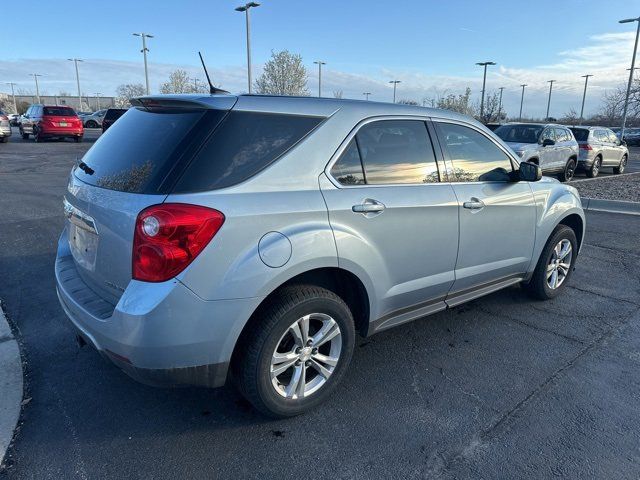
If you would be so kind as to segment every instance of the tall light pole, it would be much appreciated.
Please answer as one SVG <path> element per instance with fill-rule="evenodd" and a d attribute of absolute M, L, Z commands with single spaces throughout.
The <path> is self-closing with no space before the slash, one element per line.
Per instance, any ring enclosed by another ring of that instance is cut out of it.
<path fill-rule="evenodd" d="M 318 97 L 322 96 L 321 88 L 322 74 L 322 65 L 326 65 L 326 62 L 325 62 L 318 60 L 319 61 L 314 61 L 313 63 L 318 65 Z"/>
<path fill-rule="evenodd" d="M 135 36 L 141 37 L 142 41 L 142 48 L 141 52 L 143 53 L 144 61 L 145 79 L 146 91 L 146 95 L 150 95 L 149 81 L 148 72 L 147 55 L 148 49 L 146 46 L 146 38 L 154 38 L 153 35 L 142 32 L 143 33 L 133 33 L 134 37 Z"/>
<path fill-rule="evenodd" d="M 505 88 L 506 87 L 500 87 L 499 90 L 500 90 L 499 97 L 498 117 L 498 122 L 502 121 L 501 120 L 501 107 L 502 103 L 503 91 Z"/>
<path fill-rule="evenodd" d="M 101 93 L 99 92 L 95 92 L 94 95 L 96 98 L 96 111 L 100 110 L 100 105 L 101 107 L 100 101 L 100 97 Z"/>
<path fill-rule="evenodd" d="M 78 62 L 83 62 L 83 60 L 82 59 L 74 58 L 69 58 L 68 61 L 73 61 L 75 65 L 76 79 L 77 83 L 78 101 L 78 111 L 82 111 L 82 101 L 80 84 L 79 77 Z"/>
<path fill-rule="evenodd" d="M 587 89 L 588 79 L 594 75 L 590 74 L 587 74 L 582 76 L 582 78 L 585 78 L 585 81 L 583 95 L 580 114 L 580 125 L 582 125 L 583 121 L 583 115 L 586 96 Z"/>
<path fill-rule="evenodd" d="M 234 10 L 241 12 L 245 12 L 246 20 L 246 35 L 247 57 L 248 81 L 248 93 L 251 94 L 252 84 L 251 58 L 250 35 L 250 16 L 249 9 L 260 6 L 260 4 L 256 2 L 249 2 L 243 6 L 239 6 Z"/>
<path fill-rule="evenodd" d="M 622 140 L 624 137 L 626 122 L 629 97 L 633 79 L 633 74 L 635 67 L 635 61 L 637 50 L 638 43 L 638 39 L 640 35 L 640 17 L 632 18 L 621 20 L 620 19 L 619 24 L 637 22 L 638 24 L 637 28 L 631 65 L 627 88 L 624 105 L 622 125 L 620 137 Z"/>
<path fill-rule="evenodd" d="M 369 101 L 367 100 L 369 100 L 369 96 L 371 95 L 371 92 L 363 92 L 363 95 L 365 95 L 365 100 Z"/>
<path fill-rule="evenodd" d="M 476 65 L 484 67 L 483 80 L 482 93 L 480 111 L 480 116 L 482 120 L 484 117 L 484 104 L 485 94 L 486 80 L 487 66 L 492 65 L 496 65 L 496 62 L 487 61 L 485 62 L 480 62 L 476 63 Z"/>
<path fill-rule="evenodd" d="M 401 81 L 397 80 L 393 80 L 388 82 L 388 83 L 393 84 L 393 102 L 395 105 L 396 101 L 396 88 L 398 83 L 401 83 Z"/>
<path fill-rule="evenodd" d="M 557 80 L 549 80 L 548 83 L 550 83 L 548 98 L 548 102 L 547 106 L 546 117 L 544 118 L 548 119 L 549 117 L 550 104 L 552 89 L 553 83 Z"/>
<path fill-rule="evenodd" d="M 522 119 L 522 113 L 524 96 L 525 86 L 526 88 L 527 84 L 523 84 L 521 85 L 522 89 L 521 102 L 520 107 L 519 120 L 521 123 Z"/>
<path fill-rule="evenodd" d="M 12 98 L 13 96 L 14 109 L 16 114 L 18 113 L 17 108 L 17 104 L 15 95 L 14 91 L 14 87 L 16 84 L 12 82 L 6 82 L 6 84 L 11 86 Z"/>
<path fill-rule="evenodd" d="M 39 90 L 38 77 L 42 76 L 41 74 L 31 73 L 33 74 L 29 74 L 29 75 L 34 77 L 36 89 L 36 94 L 38 104 L 39 103 L 41 103 L 40 98 Z"/>

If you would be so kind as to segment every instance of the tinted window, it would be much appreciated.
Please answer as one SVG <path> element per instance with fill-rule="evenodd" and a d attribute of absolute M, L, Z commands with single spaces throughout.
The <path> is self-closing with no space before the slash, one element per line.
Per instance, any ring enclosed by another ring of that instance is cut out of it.
<path fill-rule="evenodd" d="M 553 128 L 546 128 L 543 132 L 541 138 L 541 142 L 543 142 L 548 139 L 555 141 L 553 142 L 557 141 Z"/>
<path fill-rule="evenodd" d="M 331 169 L 331 174 L 337 181 L 343 185 L 356 185 L 365 183 L 363 169 L 355 139 L 352 139 L 343 153 Z"/>
<path fill-rule="evenodd" d="M 279 114 L 232 111 L 211 136 L 176 185 L 175 192 L 201 191 L 228 187 L 244 181 L 268 166 L 305 136 L 309 132 L 322 121 L 322 118 Z"/>
<path fill-rule="evenodd" d="M 356 136 L 366 176 L 366 184 L 404 184 L 429 183 L 439 181 L 437 166 L 433 149 L 424 121 L 404 120 L 383 120 L 364 125 L 358 132 Z"/>
<path fill-rule="evenodd" d="M 543 128 L 541 125 L 536 125 L 518 124 L 516 125 L 503 125 L 495 130 L 495 134 L 499 136 L 504 142 L 521 143 L 537 143 Z"/>
<path fill-rule="evenodd" d="M 589 133 L 589 129 L 571 128 L 572 131 L 576 140 L 579 141 L 587 141 L 588 139 Z"/>
<path fill-rule="evenodd" d="M 450 180 L 460 182 L 487 181 L 505 181 L 509 179 L 509 174 L 513 169 L 508 155 L 489 139 L 482 134 L 470 128 L 461 125 L 445 123 L 437 123 L 440 141 L 453 167 L 453 171 Z"/>
<path fill-rule="evenodd" d="M 72 108 L 68 107 L 44 107 L 43 115 L 62 116 L 75 116 L 76 114 Z"/>
<path fill-rule="evenodd" d="M 113 120 L 117 119 L 127 112 L 127 109 L 108 109 L 106 113 L 105 114 L 105 120 L 109 119 Z"/>
<path fill-rule="evenodd" d="M 84 164 L 87 168 L 75 168 L 75 175 L 83 181 L 104 188 L 128 192 L 147 193 L 157 193 L 157 189 L 172 168 L 184 152 L 188 134 L 204 116 L 204 111 L 165 112 L 153 111 L 132 108 L 95 142 L 92 148 L 85 154 L 80 165 Z M 223 116 L 223 112 L 211 111 L 208 115 L 217 115 L 217 122 Z"/>

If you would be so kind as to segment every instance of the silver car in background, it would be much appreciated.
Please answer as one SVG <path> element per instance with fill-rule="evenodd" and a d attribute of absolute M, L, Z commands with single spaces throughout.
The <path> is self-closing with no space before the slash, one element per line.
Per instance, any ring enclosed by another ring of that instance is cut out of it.
<path fill-rule="evenodd" d="M 7 143 L 12 133 L 10 122 L 10 117 L 1 110 L 0 111 L 0 143 Z"/>
<path fill-rule="evenodd" d="M 570 129 L 564 126 L 552 124 L 516 123 L 503 124 L 493 132 L 509 145 L 522 161 L 532 162 L 540 166 L 544 175 L 550 174 L 557 175 L 561 181 L 566 182 L 572 179 L 576 170 L 579 152 L 578 145 Z"/>
<path fill-rule="evenodd" d="M 102 122 L 107 111 L 107 109 L 103 109 L 87 115 L 82 118 L 84 128 L 98 128 L 102 126 Z"/>
<path fill-rule="evenodd" d="M 579 145 L 578 169 L 585 171 L 586 175 L 591 178 L 596 177 L 599 173 L 601 168 L 611 167 L 616 175 L 624 172 L 627 164 L 629 154 L 628 149 L 620 140 L 612 130 L 604 127 L 572 127 L 571 130 Z"/>
<path fill-rule="evenodd" d="M 133 106 L 97 141 L 72 170 L 64 197 L 65 227 L 59 240 L 55 269 L 58 297 L 80 337 L 134 378 L 149 384 L 219 386 L 231 378 L 246 398 L 264 414 L 281 417 L 296 415 L 318 406 L 336 389 L 350 362 L 357 333 L 368 336 L 519 283 L 537 299 L 550 299 L 561 293 L 569 281 L 584 237 L 585 219 L 577 189 L 542 176 L 539 166 L 519 161 L 506 144 L 474 119 L 451 112 L 406 105 L 322 98 L 239 95 L 173 95 L 132 99 Z M 376 373 L 371 370 L 372 388 L 390 388 L 377 385 Z"/>

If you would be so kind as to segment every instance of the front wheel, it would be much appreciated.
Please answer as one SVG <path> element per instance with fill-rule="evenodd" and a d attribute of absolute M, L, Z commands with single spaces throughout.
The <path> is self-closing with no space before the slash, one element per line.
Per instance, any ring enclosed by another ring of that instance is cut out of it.
<path fill-rule="evenodd" d="M 345 302 L 331 291 L 312 285 L 287 286 L 253 319 L 250 334 L 242 339 L 232 362 L 232 372 L 234 380 L 240 391 L 257 409 L 268 416 L 284 418 L 294 416 L 309 411 L 326 400 L 339 384 L 350 362 L 354 347 L 355 331 L 352 314 Z"/>
<path fill-rule="evenodd" d="M 563 225 L 558 225 L 549 238 L 541 254 L 531 279 L 524 287 L 533 297 L 544 300 L 553 298 L 560 294 L 566 285 L 573 271 L 577 254 L 577 240 L 574 232 L 570 227 Z"/>
<path fill-rule="evenodd" d="M 618 166 L 613 168 L 614 175 L 615 174 L 621 174 L 625 171 L 627 163 L 627 156 L 625 153 L 622 158 Z"/>
<path fill-rule="evenodd" d="M 575 173 L 576 163 L 575 159 L 569 159 L 566 164 L 563 172 L 559 176 L 560 182 L 570 182 L 573 178 Z"/>

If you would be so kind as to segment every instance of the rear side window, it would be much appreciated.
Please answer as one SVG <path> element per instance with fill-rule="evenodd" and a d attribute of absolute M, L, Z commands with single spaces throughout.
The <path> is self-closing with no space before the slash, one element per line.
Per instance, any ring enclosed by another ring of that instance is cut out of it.
<path fill-rule="evenodd" d="M 365 183 L 364 173 L 358 149 L 355 138 L 353 138 L 337 162 L 331 167 L 331 174 L 341 185 L 357 185 Z"/>
<path fill-rule="evenodd" d="M 224 112 L 198 110 L 150 111 L 136 108 L 132 108 L 98 139 L 91 149 L 86 153 L 74 174 L 81 180 L 92 185 L 114 190 L 136 193 L 157 193 L 166 176 L 188 151 L 187 147 L 192 139 L 195 128 L 201 120 L 212 120 L 216 125 L 224 115 Z"/>
<path fill-rule="evenodd" d="M 460 125 L 447 123 L 436 123 L 438 130 L 438 135 L 448 158 L 452 164 L 453 172 L 449 177 L 451 181 L 462 182 L 509 181 L 509 174 L 514 170 L 507 154 L 503 151 L 492 141 L 482 134 L 468 127 Z"/>
<path fill-rule="evenodd" d="M 58 116 L 75 116 L 76 114 L 72 108 L 68 107 L 44 107 L 43 115 Z"/>
<path fill-rule="evenodd" d="M 589 129 L 571 128 L 572 131 L 576 140 L 579 141 L 587 141 L 588 139 L 589 133 Z"/>
<path fill-rule="evenodd" d="M 236 111 L 231 111 L 202 147 L 175 186 L 174 192 L 179 193 L 210 190 L 228 187 L 246 180 L 261 171 L 292 147 L 324 119 L 319 117 Z"/>

